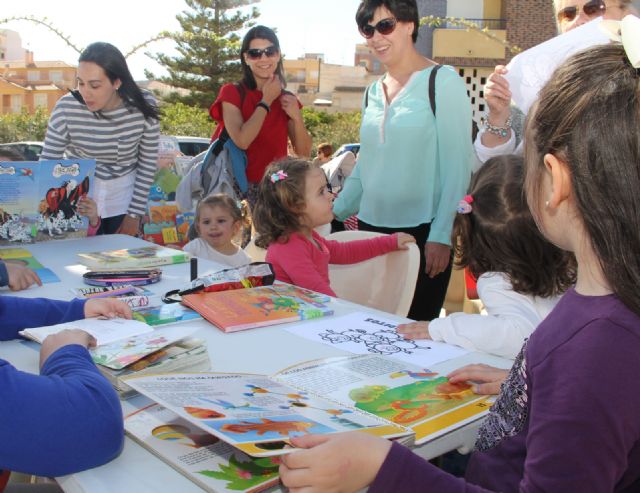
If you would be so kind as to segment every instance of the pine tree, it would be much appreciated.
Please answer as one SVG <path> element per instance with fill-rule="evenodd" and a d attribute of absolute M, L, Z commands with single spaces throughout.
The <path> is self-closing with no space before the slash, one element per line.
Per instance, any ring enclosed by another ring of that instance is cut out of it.
<path fill-rule="evenodd" d="M 239 11 L 239 7 L 256 3 L 260 0 L 185 0 L 190 9 L 176 16 L 183 31 L 172 33 L 170 37 L 176 42 L 178 55 L 174 57 L 156 53 L 153 58 L 167 69 L 169 75 L 157 78 L 150 71 L 145 73 L 148 79 L 155 79 L 175 87 L 187 89 L 192 92 L 184 97 L 174 93 L 167 100 L 208 108 L 215 99 L 221 86 L 226 83 L 239 80 L 241 76 L 239 57 L 241 38 L 236 32 L 251 26 L 259 15 L 257 8 L 253 7 L 249 12 Z"/>

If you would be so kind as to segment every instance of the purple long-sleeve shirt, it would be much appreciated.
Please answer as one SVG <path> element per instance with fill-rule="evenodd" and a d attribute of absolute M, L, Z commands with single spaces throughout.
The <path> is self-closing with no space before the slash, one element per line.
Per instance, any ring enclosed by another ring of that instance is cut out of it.
<path fill-rule="evenodd" d="M 516 360 L 499 398 L 482 428 L 464 480 L 448 475 L 399 445 L 394 444 L 369 493 L 431 491 L 444 493 L 497 491 L 504 492 L 637 492 L 640 488 L 640 318 L 623 305 L 616 296 L 582 296 L 572 289 L 566 293 L 555 309 L 536 330 Z"/>

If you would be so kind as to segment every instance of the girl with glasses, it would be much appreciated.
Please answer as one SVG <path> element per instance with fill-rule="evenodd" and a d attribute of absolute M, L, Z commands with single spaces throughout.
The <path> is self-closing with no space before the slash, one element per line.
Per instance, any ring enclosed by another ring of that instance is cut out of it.
<path fill-rule="evenodd" d="M 230 139 L 241 149 L 245 150 L 247 155 L 247 167 L 246 171 L 249 187 L 247 198 L 251 208 L 255 202 L 257 187 L 269 163 L 287 156 L 287 140 L 291 140 L 295 154 L 309 158 L 311 149 L 311 138 L 304 126 L 301 111 L 301 104 L 293 94 L 284 90 L 285 82 L 282 60 L 278 38 L 272 29 L 260 25 L 249 29 L 242 42 L 240 57 L 243 75 L 242 80 L 235 84 L 225 84 L 221 89 L 216 100 L 210 108 L 210 115 L 218 124 L 212 139 L 219 139 L 225 129 Z"/>
<path fill-rule="evenodd" d="M 415 48 L 419 26 L 418 10 L 415 0 L 365 0 L 360 3 L 356 15 L 356 23 L 370 50 L 386 67 L 387 73 L 367 89 L 363 107 L 358 163 L 334 204 L 334 213 L 340 221 L 357 213 L 359 229 L 385 233 L 404 232 L 415 237 L 421 252 L 421 267 L 411 308 L 408 317 L 418 320 L 429 320 L 438 317 L 443 303 L 451 271 L 451 230 L 458 200 L 463 196 L 469 183 L 472 152 L 471 143 L 471 108 L 464 83 L 452 67 L 441 67 L 434 81 L 436 112 L 430 106 L 429 90 L 431 75 L 436 64 L 419 53 Z"/>

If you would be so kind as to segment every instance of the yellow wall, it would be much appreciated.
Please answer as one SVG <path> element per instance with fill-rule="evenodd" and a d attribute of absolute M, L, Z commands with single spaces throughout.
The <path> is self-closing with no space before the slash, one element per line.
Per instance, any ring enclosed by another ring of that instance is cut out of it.
<path fill-rule="evenodd" d="M 435 29 L 433 37 L 433 56 L 438 57 L 490 58 L 497 59 L 501 59 L 505 57 L 505 46 L 499 43 L 474 30 L 468 31 L 461 29 Z M 506 31 L 502 30 L 492 30 L 488 31 L 501 39 L 506 39 Z"/>
<path fill-rule="evenodd" d="M 484 8 L 483 10 L 484 14 L 484 18 L 489 19 L 498 19 L 502 17 L 501 12 L 502 14 L 502 0 L 484 0 Z"/>

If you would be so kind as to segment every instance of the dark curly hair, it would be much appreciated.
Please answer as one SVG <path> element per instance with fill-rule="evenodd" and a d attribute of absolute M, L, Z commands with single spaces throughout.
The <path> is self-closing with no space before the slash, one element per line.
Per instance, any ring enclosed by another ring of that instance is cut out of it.
<path fill-rule="evenodd" d="M 254 225 L 258 235 L 255 241 L 256 245 L 262 248 L 266 248 L 275 241 L 286 242 L 291 234 L 302 229 L 301 214 L 305 207 L 305 196 L 306 174 L 314 168 L 308 160 L 287 158 L 273 163 L 267 168 L 258 188 L 258 196 L 253 213 Z M 286 174 L 286 178 L 273 182 L 271 176 L 281 171 Z"/>
<path fill-rule="evenodd" d="M 529 209 L 523 192 L 524 176 L 523 158 L 512 154 L 491 158 L 472 177 L 469 194 L 473 199 L 471 212 L 467 214 L 458 213 L 454 222 L 452 239 L 456 252 L 456 265 L 467 268 L 476 277 L 488 272 L 497 272 L 505 274 L 511 282 L 514 291 L 526 295 L 549 297 L 561 294 L 576 282 L 575 260 L 572 254 L 564 251 L 547 241 L 540 232 Z"/>

